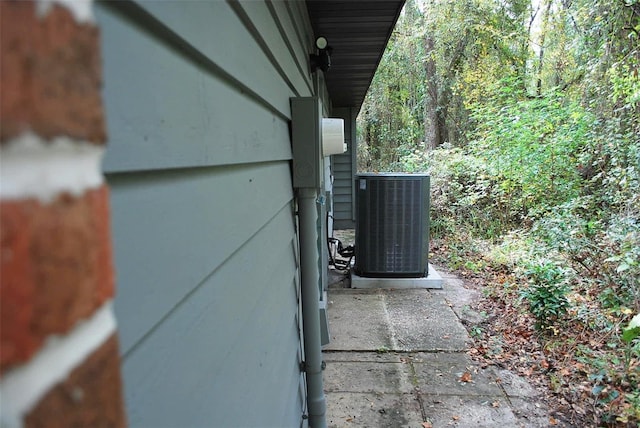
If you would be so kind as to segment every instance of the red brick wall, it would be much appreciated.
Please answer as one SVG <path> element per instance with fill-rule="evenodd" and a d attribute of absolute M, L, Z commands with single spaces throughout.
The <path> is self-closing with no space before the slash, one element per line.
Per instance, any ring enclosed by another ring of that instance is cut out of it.
<path fill-rule="evenodd" d="M 117 336 L 111 303 L 114 293 L 114 284 L 109 225 L 108 191 L 100 172 L 100 161 L 106 139 L 105 122 L 100 94 L 101 72 L 98 29 L 90 19 L 80 19 L 71 1 L 49 2 L 1 0 L 0 5 L 0 346 L 0 426 L 125 426 Z"/>

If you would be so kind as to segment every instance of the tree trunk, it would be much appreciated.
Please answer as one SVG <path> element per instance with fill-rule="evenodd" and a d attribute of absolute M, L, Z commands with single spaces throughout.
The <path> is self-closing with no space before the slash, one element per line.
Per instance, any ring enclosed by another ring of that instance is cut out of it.
<path fill-rule="evenodd" d="M 434 39 L 428 35 L 425 35 L 424 40 L 425 60 L 424 65 L 426 80 L 426 94 L 424 102 L 424 118 L 425 146 L 426 150 L 433 150 L 440 144 L 440 129 L 438 115 L 438 90 L 436 70 L 436 65 L 434 57 Z"/>
<path fill-rule="evenodd" d="M 544 60 L 545 46 L 546 35 L 548 30 L 548 26 L 549 18 L 552 2 L 551 0 L 547 0 L 546 8 L 542 16 L 543 21 L 541 26 L 540 43 L 539 61 L 537 73 L 536 88 L 536 92 L 537 96 L 541 96 L 543 83 L 542 79 L 543 71 Z"/>

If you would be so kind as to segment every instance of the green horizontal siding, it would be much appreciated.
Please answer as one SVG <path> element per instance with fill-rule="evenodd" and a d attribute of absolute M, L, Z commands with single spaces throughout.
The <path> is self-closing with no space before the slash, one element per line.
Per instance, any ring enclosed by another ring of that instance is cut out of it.
<path fill-rule="evenodd" d="M 308 74 L 308 54 L 313 38 L 304 2 L 191 1 L 97 2 L 96 13 L 101 34 L 104 77 L 104 92 L 109 140 L 103 166 L 111 191 L 112 227 L 118 291 L 114 307 L 119 327 L 128 418 L 131 427 L 194 426 L 304 426 L 305 398 L 299 364 L 302 360 L 297 249 L 290 168 L 291 146 L 289 133 L 290 97 L 311 95 L 319 83 Z"/>
<path fill-rule="evenodd" d="M 334 208 L 333 212 L 334 224 L 334 228 L 338 229 L 351 228 L 355 227 L 354 218 L 355 211 L 354 206 L 353 190 L 354 164 L 355 118 L 354 113 L 349 109 L 343 108 L 334 110 L 335 115 L 344 119 L 345 127 L 345 139 L 348 149 L 345 153 L 332 156 L 332 171 L 334 176 L 333 189 Z"/>

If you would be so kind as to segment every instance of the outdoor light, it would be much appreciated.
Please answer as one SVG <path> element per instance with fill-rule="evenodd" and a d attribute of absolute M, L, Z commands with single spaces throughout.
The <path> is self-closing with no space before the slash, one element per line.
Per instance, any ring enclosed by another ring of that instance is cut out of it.
<path fill-rule="evenodd" d="M 314 72 L 319 68 L 324 72 L 328 71 L 331 65 L 331 59 L 330 57 L 332 49 L 328 44 L 326 37 L 318 37 L 316 40 L 315 45 L 318 50 L 318 54 L 310 54 L 310 61 L 311 71 Z"/>

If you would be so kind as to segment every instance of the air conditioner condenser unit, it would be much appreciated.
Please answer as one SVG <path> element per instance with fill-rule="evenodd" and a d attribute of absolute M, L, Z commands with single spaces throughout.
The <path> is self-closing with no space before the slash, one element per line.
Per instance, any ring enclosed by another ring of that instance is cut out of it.
<path fill-rule="evenodd" d="M 356 175 L 355 181 L 356 195 L 356 241 L 354 271 L 358 276 L 376 278 L 415 278 L 426 277 L 428 272 L 429 230 L 429 202 L 430 180 L 427 174 L 364 173 Z"/>

